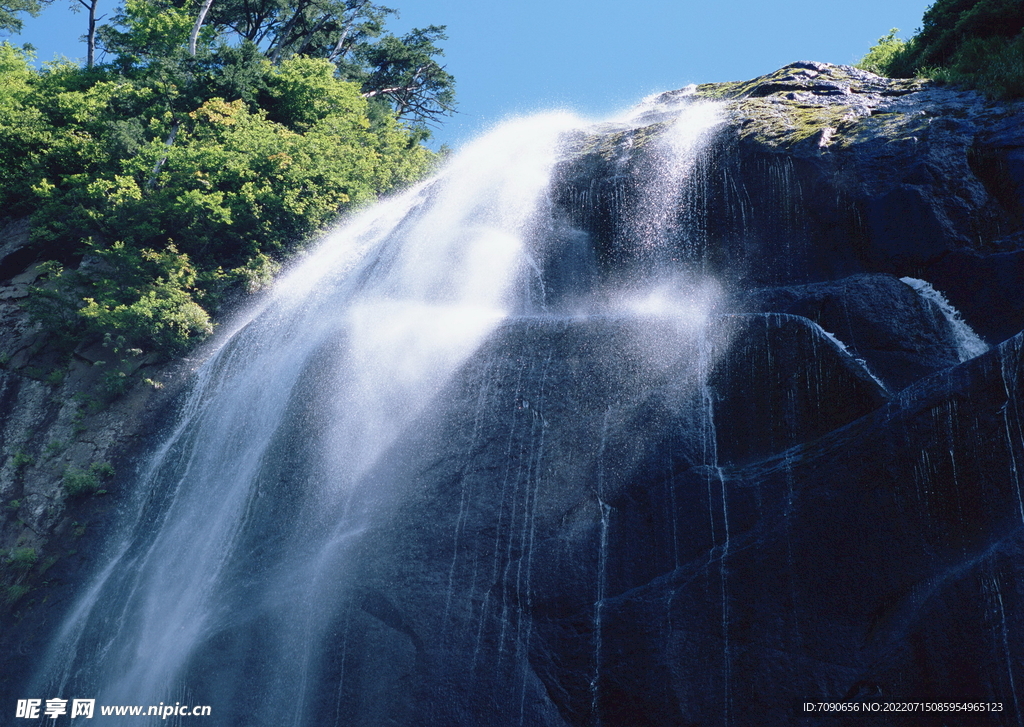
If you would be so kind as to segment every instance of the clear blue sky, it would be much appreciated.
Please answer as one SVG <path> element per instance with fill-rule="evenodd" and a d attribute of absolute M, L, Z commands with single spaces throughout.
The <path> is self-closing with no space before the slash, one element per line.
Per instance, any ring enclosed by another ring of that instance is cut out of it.
<path fill-rule="evenodd" d="M 690 83 L 748 79 L 800 59 L 852 64 L 892 27 L 898 27 L 905 38 L 919 27 L 928 0 L 795 0 L 786 3 L 751 0 L 633 0 L 627 3 L 598 0 L 387 0 L 383 3 L 400 9 L 401 17 L 390 25 L 396 32 L 431 24 L 448 26 L 444 63 L 456 79 L 459 113 L 434 134 L 437 141 L 457 146 L 510 115 L 553 109 L 569 109 L 588 117 L 601 117 L 632 105 L 650 93 L 678 88 Z M 39 18 L 27 20 L 24 33 L 9 39 L 16 44 L 28 42 L 37 47 L 39 60 L 49 60 L 56 54 L 83 58 L 86 16 L 68 11 L 70 0 L 56 0 Z M 100 0 L 100 14 L 111 16 L 118 0 Z"/>

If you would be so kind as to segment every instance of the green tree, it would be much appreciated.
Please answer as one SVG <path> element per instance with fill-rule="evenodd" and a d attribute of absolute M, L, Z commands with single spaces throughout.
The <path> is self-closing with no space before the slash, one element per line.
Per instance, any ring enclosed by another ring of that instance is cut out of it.
<path fill-rule="evenodd" d="M 369 104 L 356 84 L 339 80 L 328 60 L 294 57 L 269 70 L 266 84 L 267 108 L 253 111 L 242 99 L 211 98 L 181 117 L 172 145 L 165 136 L 175 122 L 152 88 L 109 78 L 45 99 L 46 120 L 62 131 L 41 147 L 32 193 L 35 243 L 66 267 L 53 270 L 48 283 L 36 292 L 33 305 L 36 317 L 62 332 L 74 332 L 76 317 L 82 321 L 79 334 L 123 338 L 134 348 L 173 354 L 209 331 L 210 312 L 229 288 L 250 289 L 267 277 L 279 261 L 346 210 L 423 174 L 433 158 L 392 115 L 370 122 Z M 155 113 L 146 124 L 133 124 L 118 111 L 138 109 Z M 60 77 L 68 70 L 50 71 Z"/>
<path fill-rule="evenodd" d="M 894 47 L 895 38 L 886 35 L 860 63 L 889 76 L 898 77 L 927 76 L 939 81 L 958 83 L 975 88 L 998 98 L 1015 98 L 1024 96 L 1024 4 L 1019 0 L 937 0 L 924 14 L 921 29 L 902 47 Z"/>
<path fill-rule="evenodd" d="M 229 30 L 239 37 L 267 49 L 267 56 L 275 63 L 298 53 L 324 57 L 336 64 L 363 44 L 371 41 L 383 34 L 386 18 L 395 13 L 393 9 L 371 3 L 367 0 L 215 0 L 205 19 L 209 23 Z"/>
<path fill-rule="evenodd" d="M 30 313 L 51 331 L 54 344 L 73 346 L 85 340 L 111 341 L 112 350 L 177 354 L 210 332 L 220 302 L 264 284 L 287 257 L 348 210 L 420 177 L 432 166 L 434 155 L 418 143 L 422 135 L 407 124 L 415 105 L 398 97 L 399 87 L 422 83 L 442 35 L 437 27 L 401 38 L 373 36 L 386 9 L 348 3 L 350 26 L 335 58 L 321 40 L 315 58 L 297 51 L 301 44 L 271 60 L 269 40 L 237 40 L 215 16 L 218 0 L 200 6 L 176 4 L 170 0 L 126 0 L 116 16 L 98 31 L 99 41 L 111 56 L 110 62 L 83 68 L 66 61 L 34 69 L 27 51 L 0 43 L 0 197 L 6 214 L 32 215 L 32 243 L 46 272 L 26 303 Z M 423 86 L 423 93 L 441 93 L 451 77 L 443 77 L 435 87 Z M 367 91 L 368 83 L 390 83 L 381 94 Z"/>
<path fill-rule="evenodd" d="M 158 0 L 125 0 L 124 5 L 112 19 L 112 24 L 104 24 L 99 31 L 100 39 L 105 50 L 115 55 L 115 64 L 122 73 L 126 74 L 161 65 L 181 65 L 186 55 L 194 20 L 189 11 Z"/>
<path fill-rule="evenodd" d="M 201 4 L 192 29 L 205 25 L 216 29 L 216 35 L 232 34 L 261 49 L 273 65 L 296 56 L 323 58 L 334 64 L 339 78 L 359 83 L 365 96 L 387 102 L 400 118 L 421 126 L 433 124 L 454 111 L 454 80 L 436 60 L 444 54 L 438 43 L 446 38 L 442 25 L 414 30 L 400 37 L 385 32 L 385 22 L 395 10 L 364 0 L 215 0 Z M 190 11 L 191 4 L 178 7 Z"/>
<path fill-rule="evenodd" d="M 418 123 L 435 123 L 440 117 L 454 112 L 454 80 L 436 60 L 435 56 L 444 54 L 435 42 L 446 38 L 443 27 L 431 26 L 425 29 L 415 29 L 401 38 L 391 35 L 385 36 L 380 42 L 363 49 L 362 54 L 371 70 L 363 85 L 366 97 L 382 97 L 389 99 L 398 117 L 408 119 Z"/>
<path fill-rule="evenodd" d="M 0 157 L 0 197 L 4 204 L 4 215 L 22 216 L 32 211 L 32 187 L 37 180 L 47 150 L 52 143 L 55 132 L 53 125 L 37 104 L 40 91 L 40 76 L 31 65 L 31 55 L 25 50 L 13 47 L 9 42 L 2 42 L 0 46 L 0 147 L 4 150 Z"/>
<path fill-rule="evenodd" d="M 96 273 L 80 277 L 83 304 L 78 313 L 90 329 L 100 335 L 116 335 L 119 347 L 179 354 L 195 339 L 210 334 L 213 328 L 210 316 L 195 299 L 202 294 L 196 287 L 197 272 L 187 255 L 182 254 L 170 243 L 161 252 L 146 248 L 140 250 L 117 242 L 106 248 L 94 247 L 91 252 L 99 262 Z"/>
<path fill-rule="evenodd" d="M 969 42 L 999 38 L 1006 40 L 1018 35 L 1024 30 L 1024 4 L 1018 0 L 938 0 L 925 12 L 922 22 L 922 27 L 914 36 L 904 61 L 918 68 L 937 67 L 948 67 L 955 64 L 958 55 Z"/>
<path fill-rule="evenodd" d="M 3 0 L 0 4 L 0 33 L 18 33 L 22 30 L 23 24 L 20 14 L 27 13 L 32 16 L 38 15 L 42 8 L 41 0 Z"/>

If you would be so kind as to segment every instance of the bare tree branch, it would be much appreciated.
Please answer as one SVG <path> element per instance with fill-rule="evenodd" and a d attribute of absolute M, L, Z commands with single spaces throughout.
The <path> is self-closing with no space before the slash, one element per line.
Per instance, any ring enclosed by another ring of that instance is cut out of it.
<path fill-rule="evenodd" d="M 196 22 L 194 25 L 189 38 L 189 54 L 194 57 L 196 54 L 196 46 L 199 33 L 208 12 L 212 4 L 213 0 L 203 0 Z"/>

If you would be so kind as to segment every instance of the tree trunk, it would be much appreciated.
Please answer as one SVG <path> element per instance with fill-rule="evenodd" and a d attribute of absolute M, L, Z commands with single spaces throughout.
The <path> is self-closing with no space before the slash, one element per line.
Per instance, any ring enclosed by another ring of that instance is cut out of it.
<path fill-rule="evenodd" d="M 276 65 L 279 61 L 285 47 L 289 41 L 289 36 L 305 10 L 309 3 L 307 2 L 300 2 L 293 10 L 292 16 L 289 19 L 282 30 L 277 33 L 270 51 L 269 58 L 272 64 Z"/>
<path fill-rule="evenodd" d="M 158 175 L 167 159 L 170 149 L 174 142 L 180 126 L 179 120 L 175 119 L 172 123 L 168 137 L 165 142 L 166 151 L 161 159 L 157 162 L 152 171 L 150 177 L 147 181 L 146 187 L 151 188 L 155 185 Z"/>
<path fill-rule="evenodd" d="M 196 46 L 199 33 L 204 22 L 213 0 L 203 0 L 196 22 L 191 32 L 189 42 L 189 54 L 194 57 L 196 54 Z"/>
<path fill-rule="evenodd" d="M 79 0 L 80 4 L 84 6 L 88 12 L 87 52 L 86 68 L 90 69 L 94 66 L 95 60 L 96 36 L 96 28 L 97 20 L 96 13 L 98 0 Z"/>

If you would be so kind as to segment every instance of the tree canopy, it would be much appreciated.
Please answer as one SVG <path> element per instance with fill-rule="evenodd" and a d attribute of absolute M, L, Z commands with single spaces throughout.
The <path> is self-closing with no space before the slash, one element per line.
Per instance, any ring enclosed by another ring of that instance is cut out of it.
<path fill-rule="evenodd" d="M 16 33 L 22 31 L 23 23 L 20 13 L 27 13 L 33 16 L 37 15 L 42 9 L 42 3 L 38 0 L 3 0 L 0 4 L 0 33 Z"/>
<path fill-rule="evenodd" d="M 957 83 L 978 89 L 998 98 L 1024 98 L 1024 4 L 1019 0 L 937 0 L 924 14 L 921 27 L 909 41 L 903 42 L 895 37 L 895 29 L 879 41 L 859 63 L 860 67 L 895 77 L 928 76 L 940 81 Z"/>
<path fill-rule="evenodd" d="M 231 56 L 231 52 L 263 56 L 275 65 L 296 55 L 327 59 L 334 67 L 338 79 L 359 83 L 365 97 L 387 101 L 400 119 L 413 123 L 424 130 L 454 112 L 454 80 L 438 59 L 444 56 L 439 43 L 446 39 L 444 25 L 415 28 L 400 37 L 386 30 L 386 21 L 398 11 L 366 0 L 123 0 L 107 24 L 98 24 L 98 0 L 69 0 L 72 11 L 86 10 L 87 69 L 93 67 L 100 52 L 112 57 L 121 71 L 157 62 L 180 64 L 185 56 L 202 58 L 215 65 Z M 23 13 L 35 15 L 51 0 L 0 0 L 0 32 L 20 33 Z"/>
<path fill-rule="evenodd" d="M 32 218 L 32 243 L 45 275 L 28 302 L 30 312 L 70 349 L 86 340 L 104 340 L 119 352 L 177 353 L 209 333 L 221 303 L 266 283 L 288 255 L 346 211 L 421 177 L 433 164 L 434 154 L 422 146 L 427 124 L 452 111 L 452 79 L 436 62 L 444 29 L 432 26 L 400 37 L 385 32 L 384 21 L 395 11 L 358 0 L 208 0 L 201 5 L 177 0 L 127 0 L 95 35 L 105 57 L 88 67 L 58 61 L 35 70 L 29 52 L 5 42 L 0 47 L 0 197 L 5 215 Z"/>
<path fill-rule="evenodd" d="M 217 67 L 228 65 L 241 54 L 251 59 L 260 55 L 274 65 L 298 56 L 324 59 L 331 64 L 338 79 L 358 83 L 364 96 L 388 103 L 398 118 L 422 128 L 433 125 L 454 111 L 454 80 L 437 60 L 444 55 L 439 43 L 446 39 L 444 26 L 417 27 L 400 37 L 386 31 L 386 20 L 397 11 L 365 0 L 202 0 L 126 0 L 110 22 L 98 28 L 98 44 L 124 72 L 169 60 L 182 67 L 184 57 L 196 58 L 195 64 Z"/>

